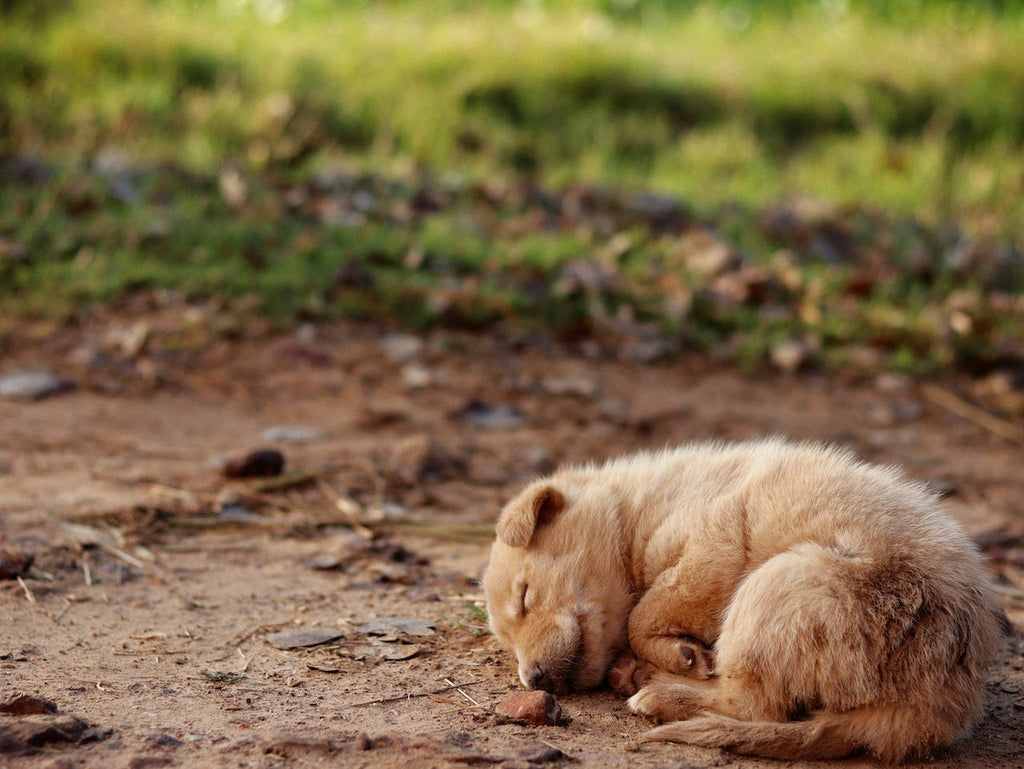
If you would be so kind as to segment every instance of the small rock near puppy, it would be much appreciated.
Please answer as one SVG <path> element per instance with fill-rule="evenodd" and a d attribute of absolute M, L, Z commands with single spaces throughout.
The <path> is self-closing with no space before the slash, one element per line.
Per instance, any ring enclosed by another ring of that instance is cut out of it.
<path fill-rule="evenodd" d="M 558 725 L 563 722 L 562 709 L 557 699 L 549 692 L 537 690 L 532 690 L 517 693 L 501 701 L 495 709 L 498 714 L 521 724 L 532 726 Z"/>

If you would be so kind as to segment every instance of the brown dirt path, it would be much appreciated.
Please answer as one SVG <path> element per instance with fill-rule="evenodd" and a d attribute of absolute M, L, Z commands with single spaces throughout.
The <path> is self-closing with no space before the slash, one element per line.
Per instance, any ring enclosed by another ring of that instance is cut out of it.
<path fill-rule="evenodd" d="M 524 481 L 562 461 L 593 459 L 693 439 L 736 439 L 773 433 L 843 443 L 872 461 L 900 463 L 913 476 L 948 488 L 951 508 L 991 553 L 1016 630 L 991 678 L 988 713 L 972 737 L 932 764 L 941 767 L 1023 767 L 1024 755 L 1024 495 L 1022 450 L 937 406 L 897 377 L 859 383 L 832 376 L 746 378 L 701 359 L 649 366 L 588 357 L 549 343 L 527 347 L 471 336 L 437 334 L 418 341 L 361 327 L 338 326 L 216 345 L 183 357 L 140 348 L 115 361 L 83 353 L 101 332 L 92 327 L 10 352 L 0 372 L 47 367 L 79 382 L 79 388 L 35 403 L 0 400 L 0 548 L 35 556 L 35 570 L 24 581 L 0 580 L 0 702 L 19 691 L 43 696 L 88 725 L 72 742 L 54 729 L 31 732 L 29 718 L 0 715 L 0 767 L 48 767 L 531 766 L 574 759 L 582 766 L 791 766 L 680 746 L 637 744 L 646 726 L 607 691 L 563 697 L 568 726 L 532 728 L 500 722 L 491 708 L 517 686 L 513 665 L 483 630 L 477 582 L 486 559 L 486 536 L 501 505 Z M 217 469 L 218 459 L 268 444 L 283 450 L 297 483 L 285 489 L 256 490 L 257 481 L 226 481 Z M 344 637 L 323 646 L 283 650 L 267 641 L 278 631 L 300 628 L 332 629 Z M 419 636 L 395 627 L 372 635 L 358 628 L 373 617 L 421 619 L 433 627 Z M 302 427 L 310 440 L 299 442 L 263 433 L 272 427 Z M 384 535 L 375 545 L 352 531 L 353 515 Z"/>

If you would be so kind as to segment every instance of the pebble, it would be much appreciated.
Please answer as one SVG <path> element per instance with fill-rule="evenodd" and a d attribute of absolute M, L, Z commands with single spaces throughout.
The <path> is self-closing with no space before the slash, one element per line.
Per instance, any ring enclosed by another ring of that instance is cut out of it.
<path fill-rule="evenodd" d="M 20 693 L 12 696 L 0 704 L 0 713 L 8 715 L 33 715 L 54 714 L 58 711 L 55 703 L 41 696 L 24 693 Z"/>
<path fill-rule="evenodd" d="M 410 334 L 394 333 L 382 337 L 378 343 L 383 354 L 393 363 L 402 364 L 407 363 L 419 357 L 422 353 L 425 346 L 423 340 L 416 336 Z"/>
<path fill-rule="evenodd" d="M 73 383 L 63 379 L 51 371 L 23 371 L 13 373 L 0 377 L 0 396 L 13 400 L 24 401 L 37 401 L 73 388 Z"/>
<path fill-rule="evenodd" d="M 27 715 L 0 719 L 0 756 L 36 751 L 45 746 L 57 743 L 74 743 L 85 739 L 89 728 L 87 723 L 73 715 L 37 714 Z M 103 735 L 98 733 L 97 738 L 103 739 Z"/>
<path fill-rule="evenodd" d="M 434 380 L 434 376 L 429 368 L 420 363 L 412 362 L 404 365 L 400 372 L 403 384 L 408 389 L 418 390 L 426 388 L 433 384 Z"/>
<path fill-rule="evenodd" d="M 473 400 L 453 415 L 458 420 L 482 429 L 501 430 L 518 428 L 526 424 L 526 418 L 515 406 L 507 404 L 494 405 L 478 400 Z"/>
<path fill-rule="evenodd" d="M 222 470 L 224 476 L 230 478 L 271 477 L 280 475 L 285 465 L 285 457 L 281 451 L 274 449 L 259 449 L 242 456 L 235 457 L 228 460 Z"/>
<path fill-rule="evenodd" d="M 318 431 L 312 428 L 301 426 L 289 426 L 276 426 L 265 429 L 261 434 L 261 439 L 269 443 L 307 443 L 316 441 L 320 439 L 321 435 Z"/>
<path fill-rule="evenodd" d="M 147 738 L 148 743 L 156 747 L 177 748 L 184 744 L 181 740 L 167 733 L 152 733 Z"/>
<path fill-rule="evenodd" d="M 27 576 L 34 560 L 34 555 L 29 553 L 17 552 L 4 549 L 0 549 L 0 580 L 9 579 L 15 579 L 23 576 Z"/>
<path fill-rule="evenodd" d="M 541 387 L 548 394 L 559 396 L 572 396 L 582 398 L 592 398 L 597 394 L 598 388 L 594 379 L 588 376 L 551 376 L 541 379 Z"/>
<path fill-rule="evenodd" d="M 521 724 L 532 726 L 558 725 L 562 719 L 562 710 L 559 702 L 553 695 L 548 692 L 536 690 L 518 692 L 499 702 L 495 709 L 497 713 Z"/>
<path fill-rule="evenodd" d="M 793 339 L 782 342 L 771 349 L 770 354 L 771 361 L 777 368 L 786 373 L 792 374 L 802 367 L 810 358 L 814 352 L 802 341 Z"/>

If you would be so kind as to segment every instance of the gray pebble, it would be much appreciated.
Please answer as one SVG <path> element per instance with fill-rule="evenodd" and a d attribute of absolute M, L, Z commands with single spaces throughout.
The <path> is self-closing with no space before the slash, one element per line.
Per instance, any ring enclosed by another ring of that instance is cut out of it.
<path fill-rule="evenodd" d="M 24 371 L 13 373 L 0 377 L 0 396 L 13 400 L 26 401 L 37 401 L 52 395 L 71 389 L 74 384 L 49 371 Z"/>

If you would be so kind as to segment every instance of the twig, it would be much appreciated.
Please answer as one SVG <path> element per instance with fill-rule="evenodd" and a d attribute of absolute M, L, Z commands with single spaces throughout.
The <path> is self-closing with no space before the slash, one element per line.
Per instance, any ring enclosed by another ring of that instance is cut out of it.
<path fill-rule="evenodd" d="M 48 582 L 52 582 L 56 579 L 54 575 L 39 568 L 35 564 L 29 566 L 25 574 L 28 578 L 44 580 Z"/>
<path fill-rule="evenodd" d="M 926 383 L 921 386 L 921 391 L 925 398 L 954 414 L 973 423 L 1010 442 L 1020 446 L 1024 446 L 1024 430 L 1005 420 L 995 416 L 968 402 L 956 395 L 934 385 Z"/>
<path fill-rule="evenodd" d="M 375 535 L 373 531 L 358 520 L 358 506 L 351 500 L 342 496 L 325 480 L 318 477 L 317 481 L 319 490 L 331 500 L 334 505 L 345 517 L 350 528 L 361 536 L 367 539 L 373 539 Z"/>
<path fill-rule="evenodd" d="M 154 483 L 150 483 L 148 490 L 154 495 L 174 500 L 183 503 L 192 509 L 197 510 L 201 507 L 201 503 L 197 497 L 193 492 L 164 484 Z"/>
<path fill-rule="evenodd" d="M 91 587 L 93 583 L 92 580 L 90 566 L 87 557 L 83 557 L 82 564 L 84 579 L 86 587 Z"/>
<path fill-rule="evenodd" d="M 455 690 L 472 704 L 477 707 L 481 707 L 480 703 L 478 702 L 459 687 L 460 686 L 455 684 L 449 679 L 445 677 L 444 682 L 454 688 Z"/>
<path fill-rule="evenodd" d="M 264 479 L 253 483 L 252 488 L 256 493 L 270 493 L 279 492 L 319 481 L 319 477 L 316 473 L 303 471 L 295 471 Z"/>
<path fill-rule="evenodd" d="M 237 647 L 238 646 L 256 634 L 265 631 L 278 630 L 292 625 L 293 621 L 287 620 L 282 622 L 262 624 L 254 628 L 235 639 L 231 644 Z"/>
<path fill-rule="evenodd" d="M 389 521 L 380 524 L 377 528 L 386 533 L 396 533 L 460 543 L 475 544 L 479 543 L 486 544 L 494 539 L 494 524 L 456 524 L 440 522 L 420 521 Z"/>
<path fill-rule="evenodd" d="M 436 690 L 411 693 L 391 697 L 375 699 L 352 704 L 348 707 L 363 707 L 371 705 L 382 704 L 410 699 L 435 695 L 477 684 L 480 681 L 471 681 L 466 683 L 456 684 L 452 684 Z"/>
<path fill-rule="evenodd" d="M 59 623 L 67 613 L 70 609 L 72 605 L 70 601 L 65 598 L 63 607 L 60 610 L 55 616 L 54 619 L 55 623 Z"/>
<path fill-rule="evenodd" d="M 145 570 L 146 566 L 144 562 L 121 549 L 115 542 L 115 536 L 109 532 L 105 532 L 94 527 L 88 526 L 70 521 L 62 521 L 60 526 L 82 546 L 94 545 L 140 570 Z"/>
<path fill-rule="evenodd" d="M 33 594 L 20 575 L 16 577 L 18 583 L 22 588 L 26 597 L 30 603 L 35 604 L 36 600 Z"/>

